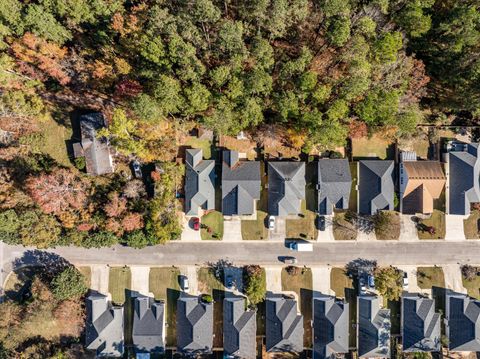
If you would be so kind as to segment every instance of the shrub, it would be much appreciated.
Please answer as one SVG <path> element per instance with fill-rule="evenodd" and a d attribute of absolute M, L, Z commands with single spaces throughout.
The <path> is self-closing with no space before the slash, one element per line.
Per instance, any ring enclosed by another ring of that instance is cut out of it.
<path fill-rule="evenodd" d="M 54 297 L 58 300 L 74 299 L 79 298 L 85 294 L 88 289 L 85 283 L 85 278 L 75 267 L 71 266 L 66 268 L 61 272 L 54 277 L 51 284 Z"/>
<path fill-rule="evenodd" d="M 85 157 L 78 157 L 74 159 L 74 164 L 77 169 L 81 171 L 85 169 L 86 167 L 86 162 Z"/>
<path fill-rule="evenodd" d="M 465 280 L 471 281 L 475 279 L 478 275 L 479 271 L 479 268 L 474 266 L 468 265 L 463 265 L 461 268 L 462 274 Z"/>
<path fill-rule="evenodd" d="M 148 238 L 144 233 L 142 230 L 134 230 L 136 231 L 129 232 L 124 235 L 123 238 L 122 242 L 128 246 L 131 247 L 139 249 L 139 248 L 143 248 L 149 245 L 151 243 L 150 242 Z"/>
<path fill-rule="evenodd" d="M 287 273 L 288 274 L 293 276 L 298 275 L 302 273 L 302 268 L 295 266 L 289 266 L 285 269 Z"/>

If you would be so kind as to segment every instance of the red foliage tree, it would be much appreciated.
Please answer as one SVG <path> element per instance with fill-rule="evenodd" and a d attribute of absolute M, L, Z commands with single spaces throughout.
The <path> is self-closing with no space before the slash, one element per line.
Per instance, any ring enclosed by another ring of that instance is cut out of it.
<path fill-rule="evenodd" d="M 368 131 L 366 123 L 361 121 L 356 120 L 352 120 L 349 125 L 349 137 L 353 139 L 356 138 L 356 139 L 364 137 L 366 137 L 368 133 Z"/>
<path fill-rule="evenodd" d="M 134 97 L 138 95 L 142 92 L 143 88 L 137 81 L 126 79 L 125 79 L 117 83 L 115 87 L 115 96 L 123 98 Z"/>
<path fill-rule="evenodd" d="M 112 192 L 109 196 L 110 201 L 106 204 L 104 208 L 105 212 L 108 216 L 112 218 L 116 218 L 120 216 L 125 212 L 127 203 L 126 199 L 118 196 L 120 195 L 116 192 Z"/>
<path fill-rule="evenodd" d="M 123 218 L 121 223 L 124 230 L 128 232 L 134 230 L 143 228 L 144 224 L 143 218 L 141 214 L 137 213 L 129 213 Z"/>

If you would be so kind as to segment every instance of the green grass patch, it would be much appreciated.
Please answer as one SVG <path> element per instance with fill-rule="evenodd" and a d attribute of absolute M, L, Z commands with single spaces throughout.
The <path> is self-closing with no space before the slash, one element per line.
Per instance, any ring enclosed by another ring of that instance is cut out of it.
<path fill-rule="evenodd" d="M 445 281 L 443 269 L 440 267 L 417 267 L 417 280 L 418 286 L 422 289 L 432 289 L 432 287 L 436 287 L 443 288 L 445 287 Z"/>
<path fill-rule="evenodd" d="M 480 237 L 479 229 L 478 225 L 480 220 L 480 211 L 478 210 L 473 210 L 468 218 L 464 220 L 464 229 L 465 237 L 468 239 L 479 239 Z"/>
<path fill-rule="evenodd" d="M 465 279 L 462 275 L 462 281 L 463 285 L 467 290 L 468 295 L 473 298 L 480 299 L 480 276 L 477 275 L 474 280 L 469 280 Z"/>
<path fill-rule="evenodd" d="M 201 222 L 202 226 L 201 231 L 201 240 L 221 240 L 223 237 L 224 224 L 223 223 L 223 216 L 221 212 L 215 211 L 211 211 L 205 215 L 201 218 Z"/>
<path fill-rule="evenodd" d="M 150 268 L 149 279 L 149 290 L 153 293 L 156 300 L 162 300 L 166 302 L 166 316 L 165 320 L 167 324 L 166 333 L 166 342 L 167 346 L 174 346 L 176 343 L 176 315 L 177 301 L 180 295 L 181 290 L 178 279 L 180 272 L 179 268 L 171 267 L 161 267 L 163 268 L 154 267 Z"/>
<path fill-rule="evenodd" d="M 266 227 L 265 222 L 268 215 L 266 212 L 258 210 L 257 213 L 257 220 L 241 220 L 241 231 L 243 240 L 264 240 L 268 239 L 268 230 Z"/>
<path fill-rule="evenodd" d="M 365 137 L 357 139 L 352 139 L 352 157 L 355 159 L 368 158 L 373 157 L 371 158 L 388 159 L 393 158 L 393 143 L 390 141 L 383 138 L 376 134 L 369 138 Z"/>
<path fill-rule="evenodd" d="M 335 211 L 334 215 L 333 224 L 333 235 L 335 240 L 355 240 L 357 237 L 357 230 L 354 225 L 345 219 L 346 213 L 348 212 L 342 211 Z"/>
<path fill-rule="evenodd" d="M 304 345 L 307 349 L 312 347 L 312 329 L 311 325 L 312 315 L 312 300 L 313 294 L 312 290 L 313 286 L 312 277 L 312 272 L 310 268 L 299 268 L 300 273 L 291 275 L 283 267 L 281 275 L 282 291 L 292 291 L 296 293 L 299 299 L 300 310 L 304 317 Z"/>
<path fill-rule="evenodd" d="M 306 208 L 306 201 L 303 199 L 301 207 L 301 216 L 297 219 L 286 219 L 286 238 L 297 239 L 316 240 L 318 231 L 315 226 L 315 220 L 316 214 Z"/>
<path fill-rule="evenodd" d="M 84 276 L 87 287 L 90 288 L 91 286 L 91 267 L 89 266 L 80 266 L 82 267 L 77 267 L 77 270 Z"/>
<path fill-rule="evenodd" d="M 122 305 L 126 299 L 126 290 L 131 288 L 131 272 L 129 267 L 111 267 L 109 273 L 109 292 L 112 297 L 112 302 L 118 305 Z"/>
<path fill-rule="evenodd" d="M 184 146 L 189 146 L 195 149 L 202 149 L 203 153 L 203 158 L 207 159 L 211 159 L 212 157 L 212 150 L 211 152 L 212 143 L 208 140 L 200 139 L 196 137 L 190 137 L 185 141 Z"/>
<path fill-rule="evenodd" d="M 430 218 L 421 220 L 420 226 L 434 227 L 435 231 L 435 234 L 431 234 L 426 230 L 417 229 L 419 239 L 444 239 L 445 237 L 446 226 L 445 225 L 445 213 L 435 209 Z"/>

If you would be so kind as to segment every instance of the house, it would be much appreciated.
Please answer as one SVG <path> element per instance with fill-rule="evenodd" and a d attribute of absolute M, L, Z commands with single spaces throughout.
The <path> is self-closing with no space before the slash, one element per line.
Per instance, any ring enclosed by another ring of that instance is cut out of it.
<path fill-rule="evenodd" d="M 358 321 L 357 345 L 359 357 L 368 358 L 390 358 L 390 330 L 391 326 L 389 309 L 380 309 L 380 297 L 372 295 L 362 295 L 357 297 L 357 309 Z"/>
<path fill-rule="evenodd" d="M 134 305 L 132 337 L 135 353 L 163 353 L 165 350 L 165 331 L 164 327 L 165 319 L 165 306 L 164 302 L 157 302 L 151 297 L 140 295 L 134 299 Z"/>
<path fill-rule="evenodd" d="M 255 213 L 256 205 L 256 200 L 260 199 L 261 182 L 260 161 L 240 161 L 238 151 L 223 151 L 222 176 L 222 210 L 223 214 L 228 216 L 237 215 L 251 215 Z"/>
<path fill-rule="evenodd" d="M 206 210 L 213 210 L 215 207 L 215 160 L 203 160 L 203 151 L 200 149 L 188 149 L 186 152 L 186 166 L 185 189 L 185 212 L 187 216 L 197 216 L 199 213 L 199 208 Z"/>
<path fill-rule="evenodd" d="M 268 162 L 268 208 L 269 214 L 276 216 L 281 216 L 296 215 L 302 212 L 301 207 L 302 202 L 305 198 L 305 163 L 301 162 L 294 162 Z"/>
<path fill-rule="evenodd" d="M 401 329 L 403 340 L 403 352 L 428 352 L 439 351 L 441 347 L 440 320 L 440 314 L 435 312 L 435 300 L 424 297 L 417 293 L 405 293 L 402 297 Z"/>
<path fill-rule="evenodd" d="M 97 357 L 122 357 L 124 352 L 124 324 L 123 326 L 124 312 L 123 307 L 112 306 L 111 302 L 109 302 L 107 296 L 96 293 L 89 295 L 86 299 L 86 309 L 87 315 L 85 331 L 85 345 L 88 350 L 95 350 Z"/>
<path fill-rule="evenodd" d="M 226 358 L 239 359 L 256 359 L 256 312 L 252 310 L 245 310 L 245 298 L 237 296 L 226 297 L 223 302 L 223 343 L 224 355 Z"/>
<path fill-rule="evenodd" d="M 348 353 L 349 349 L 349 304 L 343 301 L 337 300 L 331 296 L 314 296 L 313 301 L 313 359 L 335 359 L 337 354 Z"/>
<path fill-rule="evenodd" d="M 92 112 L 79 117 L 79 121 L 81 134 L 81 141 L 73 144 L 74 156 L 76 158 L 85 157 L 86 173 L 94 175 L 101 175 L 115 172 L 114 171 L 113 161 L 111 153 L 108 138 L 97 136 L 97 131 L 105 127 L 105 121 L 102 113 L 98 112 Z"/>
<path fill-rule="evenodd" d="M 445 331 L 448 339 L 448 346 L 450 351 L 463 351 L 476 352 L 480 351 L 480 301 L 469 297 L 467 295 L 448 291 L 446 295 Z"/>
<path fill-rule="evenodd" d="M 303 320 L 303 316 L 298 313 L 296 300 L 291 298 L 285 297 L 284 295 L 267 292 L 266 303 L 266 348 L 267 352 L 285 353 L 286 352 L 299 353 L 303 351 L 303 339 L 304 333 Z"/>
<path fill-rule="evenodd" d="M 394 183 L 393 179 L 394 165 L 394 161 L 388 160 L 363 160 L 358 163 L 359 168 L 358 171 L 358 193 L 358 213 L 366 215 L 374 215 L 381 210 L 394 210 Z"/>
<path fill-rule="evenodd" d="M 447 213 L 457 215 L 470 215 L 470 209 L 471 203 L 480 202 L 480 186 L 479 182 L 480 170 L 479 143 L 471 143 L 467 144 L 459 142 L 452 142 L 447 146 L 448 150 L 446 157 L 448 176 L 447 189 L 448 187 Z"/>
<path fill-rule="evenodd" d="M 213 344 L 213 303 L 202 301 L 201 297 L 189 295 L 182 292 L 177 302 L 176 324 L 177 340 L 177 350 L 186 356 L 196 356 L 200 354 L 207 354 L 211 353 Z"/>
<path fill-rule="evenodd" d="M 400 204 L 400 211 L 405 214 L 415 214 L 417 213 L 428 214 L 433 212 L 433 204 L 434 200 L 440 198 L 446 182 L 446 177 L 443 172 L 442 165 L 437 161 L 416 161 L 416 153 L 412 152 L 402 152 L 399 168 Z"/>
<path fill-rule="evenodd" d="M 333 208 L 345 210 L 349 208 L 349 200 L 352 180 L 351 176 L 349 163 L 347 159 L 320 159 L 318 162 L 318 177 L 317 181 L 318 201 L 318 213 L 321 215 L 331 215 L 333 211 Z"/>

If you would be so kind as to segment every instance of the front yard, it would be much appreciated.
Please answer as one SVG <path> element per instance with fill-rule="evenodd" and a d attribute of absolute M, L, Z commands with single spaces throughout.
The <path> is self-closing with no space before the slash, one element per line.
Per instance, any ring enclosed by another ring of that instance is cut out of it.
<path fill-rule="evenodd" d="M 299 269 L 288 272 L 286 268 L 282 269 L 281 277 L 282 287 L 282 291 L 292 291 L 296 293 L 299 299 L 300 310 L 304 317 L 304 346 L 308 348 L 312 347 L 312 329 L 310 323 L 312 319 L 312 298 L 313 294 L 312 289 L 312 273 L 310 268 L 306 268 L 294 267 Z"/>
<path fill-rule="evenodd" d="M 286 219 L 286 239 L 297 239 L 316 240 L 318 232 L 316 228 L 315 223 L 316 214 L 312 211 L 307 209 L 306 200 L 302 201 L 301 216 L 297 219 Z"/>
<path fill-rule="evenodd" d="M 430 218 L 420 220 L 417 229 L 419 239 L 445 239 L 445 213 L 438 210 L 434 210 Z M 429 233 L 429 228 L 434 228 L 434 233 Z"/>
<path fill-rule="evenodd" d="M 339 211 L 335 211 L 334 215 L 333 224 L 333 235 L 335 240 L 356 240 L 357 236 L 357 230 L 354 224 L 353 224 L 346 219 L 347 212 Z"/>
<path fill-rule="evenodd" d="M 266 180 L 265 176 L 262 176 L 262 188 L 259 201 L 257 201 L 257 216 L 256 220 L 242 220 L 241 223 L 242 240 L 264 240 L 268 239 L 268 230 L 266 226 L 266 222 L 268 214 L 268 191 L 264 187 Z M 261 173 L 264 173 L 264 165 L 265 164 L 261 163 Z"/>
<path fill-rule="evenodd" d="M 426 289 L 428 290 L 434 287 L 443 288 L 445 287 L 445 281 L 443 269 L 440 267 L 417 267 L 417 280 L 418 286 L 422 289 Z"/>
<path fill-rule="evenodd" d="M 472 210 L 470 216 L 466 219 L 464 221 L 464 229 L 465 237 L 468 239 L 479 239 L 480 237 L 479 229 L 480 221 L 480 211 L 478 210 Z"/>
<path fill-rule="evenodd" d="M 223 237 L 224 224 L 223 223 L 223 216 L 221 212 L 215 211 L 210 211 L 201 218 L 201 240 L 221 240 Z"/>
<path fill-rule="evenodd" d="M 111 267 L 109 273 L 109 285 L 108 290 L 112 297 L 112 302 L 118 305 L 124 304 L 126 300 L 126 292 L 131 289 L 131 272 L 129 267 Z"/>
<path fill-rule="evenodd" d="M 398 240 L 400 233 L 400 216 L 398 212 L 392 211 L 381 211 L 377 216 L 377 222 L 375 226 L 375 235 L 378 240 Z"/>

